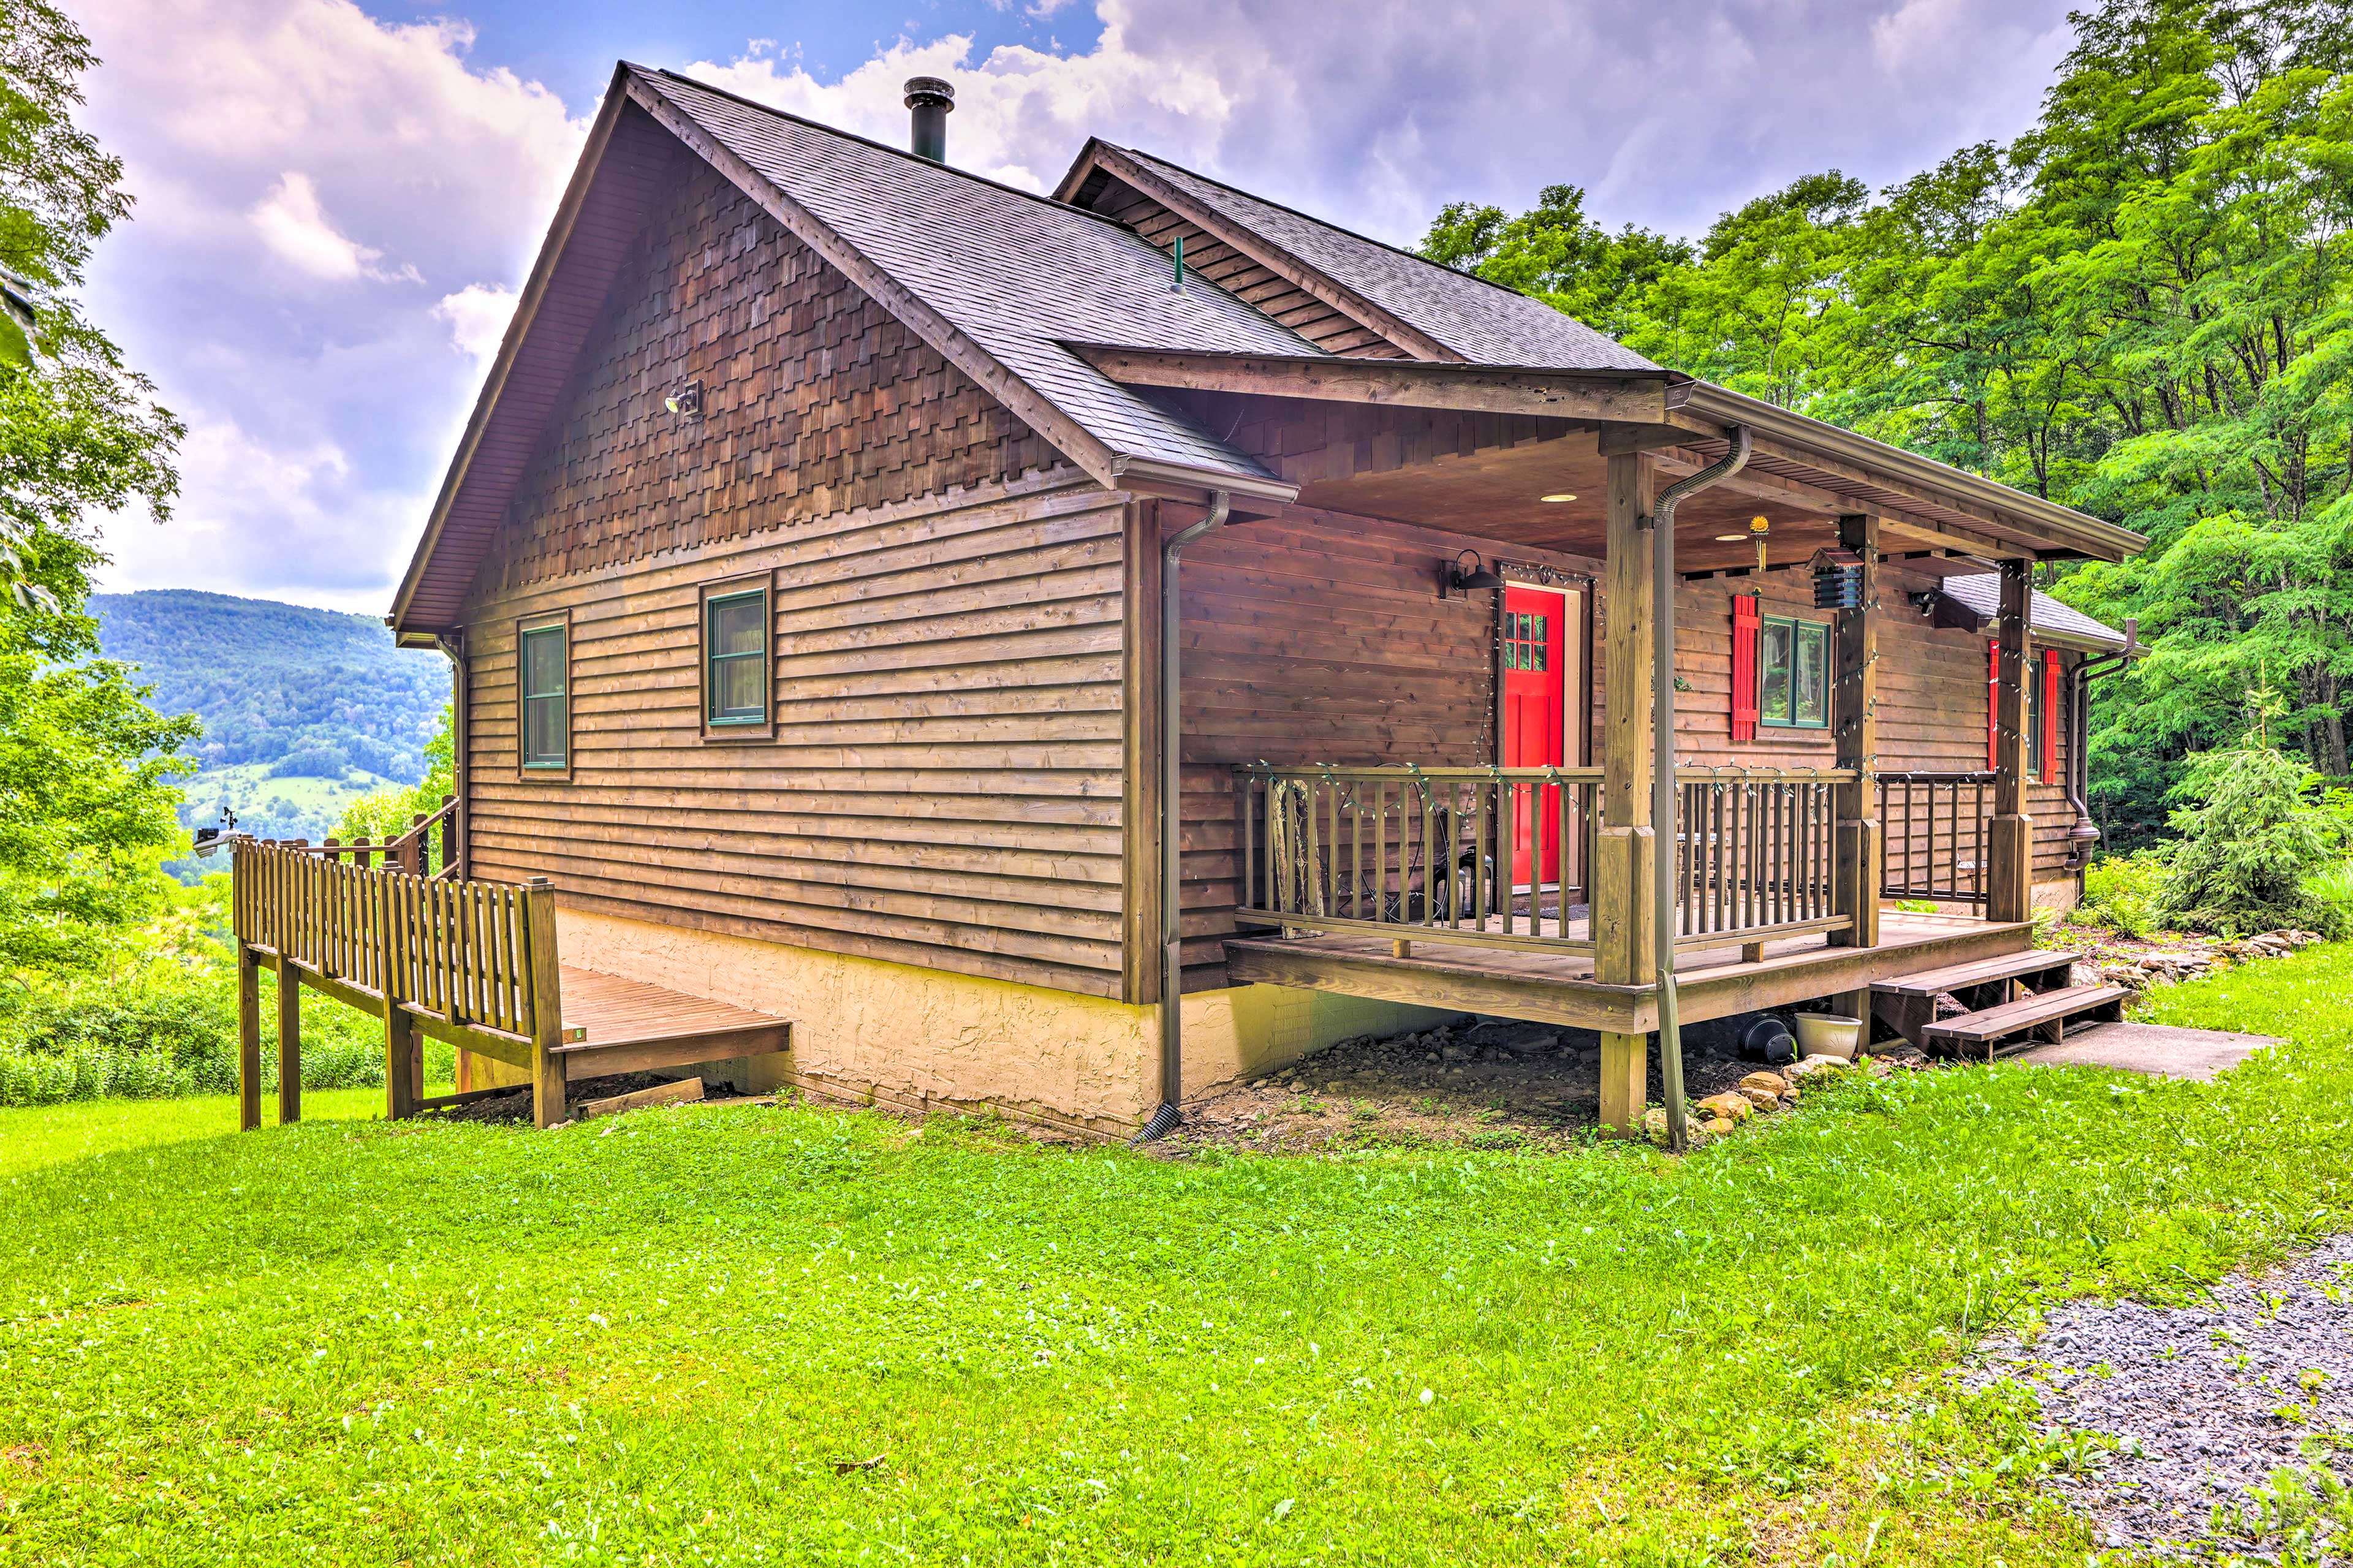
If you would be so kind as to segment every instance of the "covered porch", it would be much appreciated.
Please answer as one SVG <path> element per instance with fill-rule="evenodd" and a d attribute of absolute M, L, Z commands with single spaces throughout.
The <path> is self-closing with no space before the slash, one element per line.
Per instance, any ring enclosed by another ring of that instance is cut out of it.
<path fill-rule="evenodd" d="M 1660 1026 L 1662 952 L 1687 1021 L 1816 1003 L 1870 1018 L 1873 986 L 2021 954 L 2031 946 L 2038 808 L 2051 840 L 2074 825 L 2057 774 L 2030 767 L 2027 680 L 2031 567 L 2036 561 L 2127 554 L 2138 542 L 2125 531 L 1713 387 L 1444 366 L 1316 367 L 1312 385 L 1286 367 L 1106 353 L 1106 374 L 1151 386 L 1298 487 L 1283 506 L 1238 497 L 1198 595 L 1187 576 L 1176 657 L 1210 656 L 1215 673 L 1183 676 L 1176 738 L 1187 776 L 1184 984 L 1265 984 L 1592 1028 L 1604 1037 L 1604 1121 L 1624 1131 L 1640 1119 L 1649 1036 Z M 1740 649 L 1726 596 L 1760 594 L 1820 650 L 1822 697 L 1810 724 L 1757 727 L 1754 644 Z M 1380 632 L 1350 641 L 1346 592 L 1376 543 L 1396 559 L 1417 543 L 1434 551 L 1430 611 L 1417 614 L 1400 578 L 1364 606 Z M 1547 752 L 1518 709 L 1550 629 L 1517 609 L 1543 593 L 1579 625 L 1553 647 L 1565 713 Z M 1945 577 L 1967 574 L 1999 581 L 1989 636 L 1955 637 L 1922 610 Z M 1301 649 L 1328 683 L 1320 704 L 1284 689 L 1273 657 L 1247 664 L 1251 641 Z M 1736 444 L 1748 458 L 1657 522 L 1662 491 L 1724 464 Z M 1231 709 L 1280 695 L 1289 725 L 1261 721 L 1247 752 Z M 1335 630 L 1310 626 L 1319 548 L 1330 553 Z M 1888 669 L 1914 657 L 1943 667 L 1887 700 Z M 1660 710 L 1672 713 L 1672 780 L 1655 791 Z M 1203 515 L 1163 502 L 1165 541 Z M 1221 824 L 1198 820 L 1210 796 L 1226 805 Z"/>

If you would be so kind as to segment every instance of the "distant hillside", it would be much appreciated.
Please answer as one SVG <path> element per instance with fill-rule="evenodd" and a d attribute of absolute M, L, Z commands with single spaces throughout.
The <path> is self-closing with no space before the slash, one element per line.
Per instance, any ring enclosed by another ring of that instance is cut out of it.
<path fill-rule="evenodd" d="M 190 822 L 209 821 L 224 803 L 261 831 L 318 837 L 353 795 L 389 783 L 414 784 L 424 773 L 423 751 L 450 695 L 449 668 L 438 653 L 397 650 L 387 629 L 375 617 L 195 591 L 164 590 L 90 597 L 106 656 L 139 666 L 159 711 L 196 714 L 206 731 L 192 754 L 204 773 L 187 782 Z"/>

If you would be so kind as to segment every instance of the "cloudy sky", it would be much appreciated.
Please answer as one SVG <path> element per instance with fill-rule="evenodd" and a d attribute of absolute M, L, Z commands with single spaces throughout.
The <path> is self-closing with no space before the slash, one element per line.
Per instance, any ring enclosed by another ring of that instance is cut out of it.
<path fill-rule="evenodd" d="M 1549 182 L 1581 184 L 1598 217 L 1691 233 L 1745 197 L 1827 166 L 1884 184 L 1975 140 L 2011 137 L 2029 121 L 2067 41 L 2064 0 L 915 0 L 910 4 L 596 0 L 67 0 L 106 61 L 87 83 L 90 123 L 126 161 L 137 213 L 99 254 L 89 302 L 188 425 L 182 504 L 169 523 L 117 519 L 108 587 L 195 586 L 372 612 L 385 609 L 616 58 L 682 69 L 816 118 L 888 140 L 904 135 L 898 83 L 920 71 L 955 79 L 951 161 L 1018 184 L 1049 188 L 1089 132 L 1135 144 L 1381 237 L 1410 244 L 1440 203 L 1465 196 L 1518 208 Z"/>

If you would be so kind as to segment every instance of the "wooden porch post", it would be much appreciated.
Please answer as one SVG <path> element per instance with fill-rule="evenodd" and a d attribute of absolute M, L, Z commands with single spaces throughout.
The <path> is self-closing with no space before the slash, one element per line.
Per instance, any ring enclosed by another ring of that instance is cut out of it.
<path fill-rule="evenodd" d="M 1841 516 L 1838 525 L 1840 547 L 1858 552 L 1862 562 L 1859 608 L 1837 612 L 1835 626 L 1833 705 L 1837 719 L 1835 766 L 1856 773 L 1855 783 L 1836 786 L 1836 856 L 1833 913 L 1852 917 L 1852 927 L 1831 934 L 1831 944 L 1871 948 L 1878 943 L 1883 879 L 1881 826 L 1875 818 L 1876 719 L 1875 707 L 1876 671 L 1877 519 L 1867 515 Z"/>
<path fill-rule="evenodd" d="M 1651 725 L 1653 691 L 1652 616 L 1673 610 L 1655 604 L 1651 573 L 1651 537 L 1639 524 L 1652 510 L 1657 486 L 1655 467 L 1644 454 L 1613 454 L 1608 458 L 1604 654 L 1607 707 L 1602 783 L 1602 826 L 1596 836 L 1590 916 L 1596 978 L 1605 984 L 1646 984 L 1655 980 L 1655 916 L 1651 891 L 1652 856 Z M 1601 1043 L 1600 1121 L 1605 1129 L 1628 1137 L 1637 1132 L 1646 1101 L 1648 1036 L 1604 1033 Z"/>
<path fill-rule="evenodd" d="M 544 1130 L 565 1121 L 566 1072 L 564 1059 L 555 1047 L 563 1041 L 559 954 L 555 929 L 553 883 L 547 878 L 536 876 L 525 883 L 532 1005 L 532 1076 L 535 1125 Z"/>
<path fill-rule="evenodd" d="M 278 1118 L 280 1124 L 298 1122 L 301 1117 L 301 985 L 293 964 L 281 956 L 278 970 L 277 1004 L 278 1060 L 279 1064 Z"/>
<path fill-rule="evenodd" d="M 384 1003 L 386 1061 L 386 1119 L 400 1120 L 415 1116 L 421 1091 L 418 1070 L 419 1039 L 415 1022 L 397 999 L 387 996 Z"/>
<path fill-rule="evenodd" d="M 242 1131 L 255 1131 L 260 1124 L 260 1084 L 259 962 L 255 950 L 240 938 L 236 944 L 238 1036 L 238 1082 L 240 1125 Z"/>
<path fill-rule="evenodd" d="M 2032 900 L 2031 858 L 2032 822 L 2025 808 L 2025 696 L 2023 683 L 2031 600 L 2030 561 L 2005 558 L 1999 563 L 2000 595 L 1997 622 L 1999 682 L 1994 697 L 1995 815 L 1989 830 L 1988 915 L 1997 921 L 2023 921 L 2031 918 Z"/>

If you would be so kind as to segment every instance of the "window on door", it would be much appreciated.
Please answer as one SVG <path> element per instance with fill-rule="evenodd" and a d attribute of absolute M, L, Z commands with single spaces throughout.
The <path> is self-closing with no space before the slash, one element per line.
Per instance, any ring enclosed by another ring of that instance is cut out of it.
<path fill-rule="evenodd" d="M 1824 729 L 1829 721 L 1829 624 L 1798 618 L 1761 616 L 1757 641 L 1758 723 L 1768 728 Z"/>
<path fill-rule="evenodd" d="M 1546 614 L 1525 612 L 1508 612 L 1505 616 L 1504 653 L 1505 668 L 1541 672 L 1550 670 L 1551 616 Z"/>

